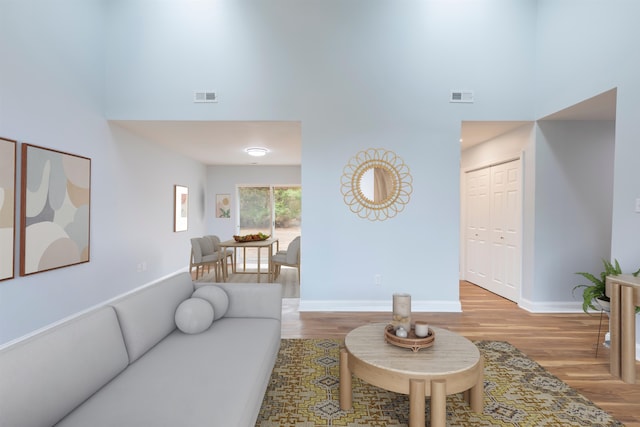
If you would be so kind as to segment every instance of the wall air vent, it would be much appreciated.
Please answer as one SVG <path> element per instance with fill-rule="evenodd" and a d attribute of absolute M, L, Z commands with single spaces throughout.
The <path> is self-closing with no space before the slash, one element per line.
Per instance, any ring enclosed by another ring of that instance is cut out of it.
<path fill-rule="evenodd" d="M 450 94 L 450 99 L 449 101 L 453 103 L 473 103 L 474 101 L 474 96 L 473 91 L 462 91 L 452 90 Z"/>
<path fill-rule="evenodd" d="M 197 103 L 214 103 L 218 102 L 218 100 L 216 92 L 211 91 L 207 91 L 205 92 L 194 92 L 194 102 Z"/>

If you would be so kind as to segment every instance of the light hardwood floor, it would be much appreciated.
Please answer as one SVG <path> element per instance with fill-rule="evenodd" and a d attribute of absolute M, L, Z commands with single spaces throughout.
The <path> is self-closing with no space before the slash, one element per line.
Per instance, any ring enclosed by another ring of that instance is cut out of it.
<path fill-rule="evenodd" d="M 608 368 L 609 350 L 601 345 L 596 359 L 596 341 L 600 316 L 582 314 L 533 314 L 521 309 L 515 304 L 472 284 L 461 282 L 460 291 L 463 313 L 414 313 L 414 319 L 425 320 L 434 325 L 459 333 L 472 340 L 495 340 L 508 341 L 541 365 L 626 425 L 640 427 L 640 384 L 630 385 L 610 376 Z M 389 320 L 389 313 L 298 312 L 298 300 L 283 300 L 282 338 L 342 338 L 353 328 L 369 322 L 385 322 Z"/>

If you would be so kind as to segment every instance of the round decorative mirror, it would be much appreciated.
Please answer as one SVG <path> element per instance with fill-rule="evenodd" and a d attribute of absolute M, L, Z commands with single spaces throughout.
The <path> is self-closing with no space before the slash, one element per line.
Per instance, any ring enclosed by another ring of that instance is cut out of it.
<path fill-rule="evenodd" d="M 360 217 L 375 221 L 391 218 L 404 209 L 409 200 L 412 189 L 412 178 L 407 165 L 395 153 L 382 149 L 367 149 L 354 156 L 344 168 L 341 180 L 341 189 L 345 203 L 349 206 L 350 210 Z"/>

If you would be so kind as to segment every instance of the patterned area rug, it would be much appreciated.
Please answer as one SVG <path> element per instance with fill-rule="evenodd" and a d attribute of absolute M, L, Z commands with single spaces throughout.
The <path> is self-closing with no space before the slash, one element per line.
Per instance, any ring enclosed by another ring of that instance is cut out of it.
<path fill-rule="evenodd" d="M 407 426 L 409 409 L 408 396 L 394 393 L 370 385 L 353 376 L 353 410 L 341 411 L 339 405 L 339 349 L 342 341 L 333 339 L 282 339 L 279 355 L 262 406 L 256 425 L 261 427 L 370 426 Z M 485 361 L 484 396 L 484 413 L 473 413 L 461 394 L 447 396 L 447 426 L 623 426 L 609 415 L 508 343 L 492 341 L 477 341 L 477 345 Z M 426 419 L 430 416 L 429 400 L 427 398 Z"/>

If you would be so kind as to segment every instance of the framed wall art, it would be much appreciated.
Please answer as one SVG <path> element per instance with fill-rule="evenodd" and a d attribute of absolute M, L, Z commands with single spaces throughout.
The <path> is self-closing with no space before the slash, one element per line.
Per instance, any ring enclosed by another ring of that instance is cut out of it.
<path fill-rule="evenodd" d="M 16 141 L 10 140 L 0 137 L 0 281 L 13 278 L 14 277 L 15 251 L 15 202 L 16 180 Z"/>
<path fill-rule="evenodd" d="M 174 187 L 174 232 L 185 231 L 188 229 L 188 187 L 184 186 L 176 185 Z"/>
<path fill-rule="evenodd" d="M 22 276 L 88 262 L 90 258 L 90 201 L 91 159 L 51 149 L 22 143 L 21 180 L 20 271 Z"/>
<path fill-rule="evenodd" d="M 231 218 L 231 201 L 230 194 L 216 194 L 216 211 L 215 218 Z"/>

